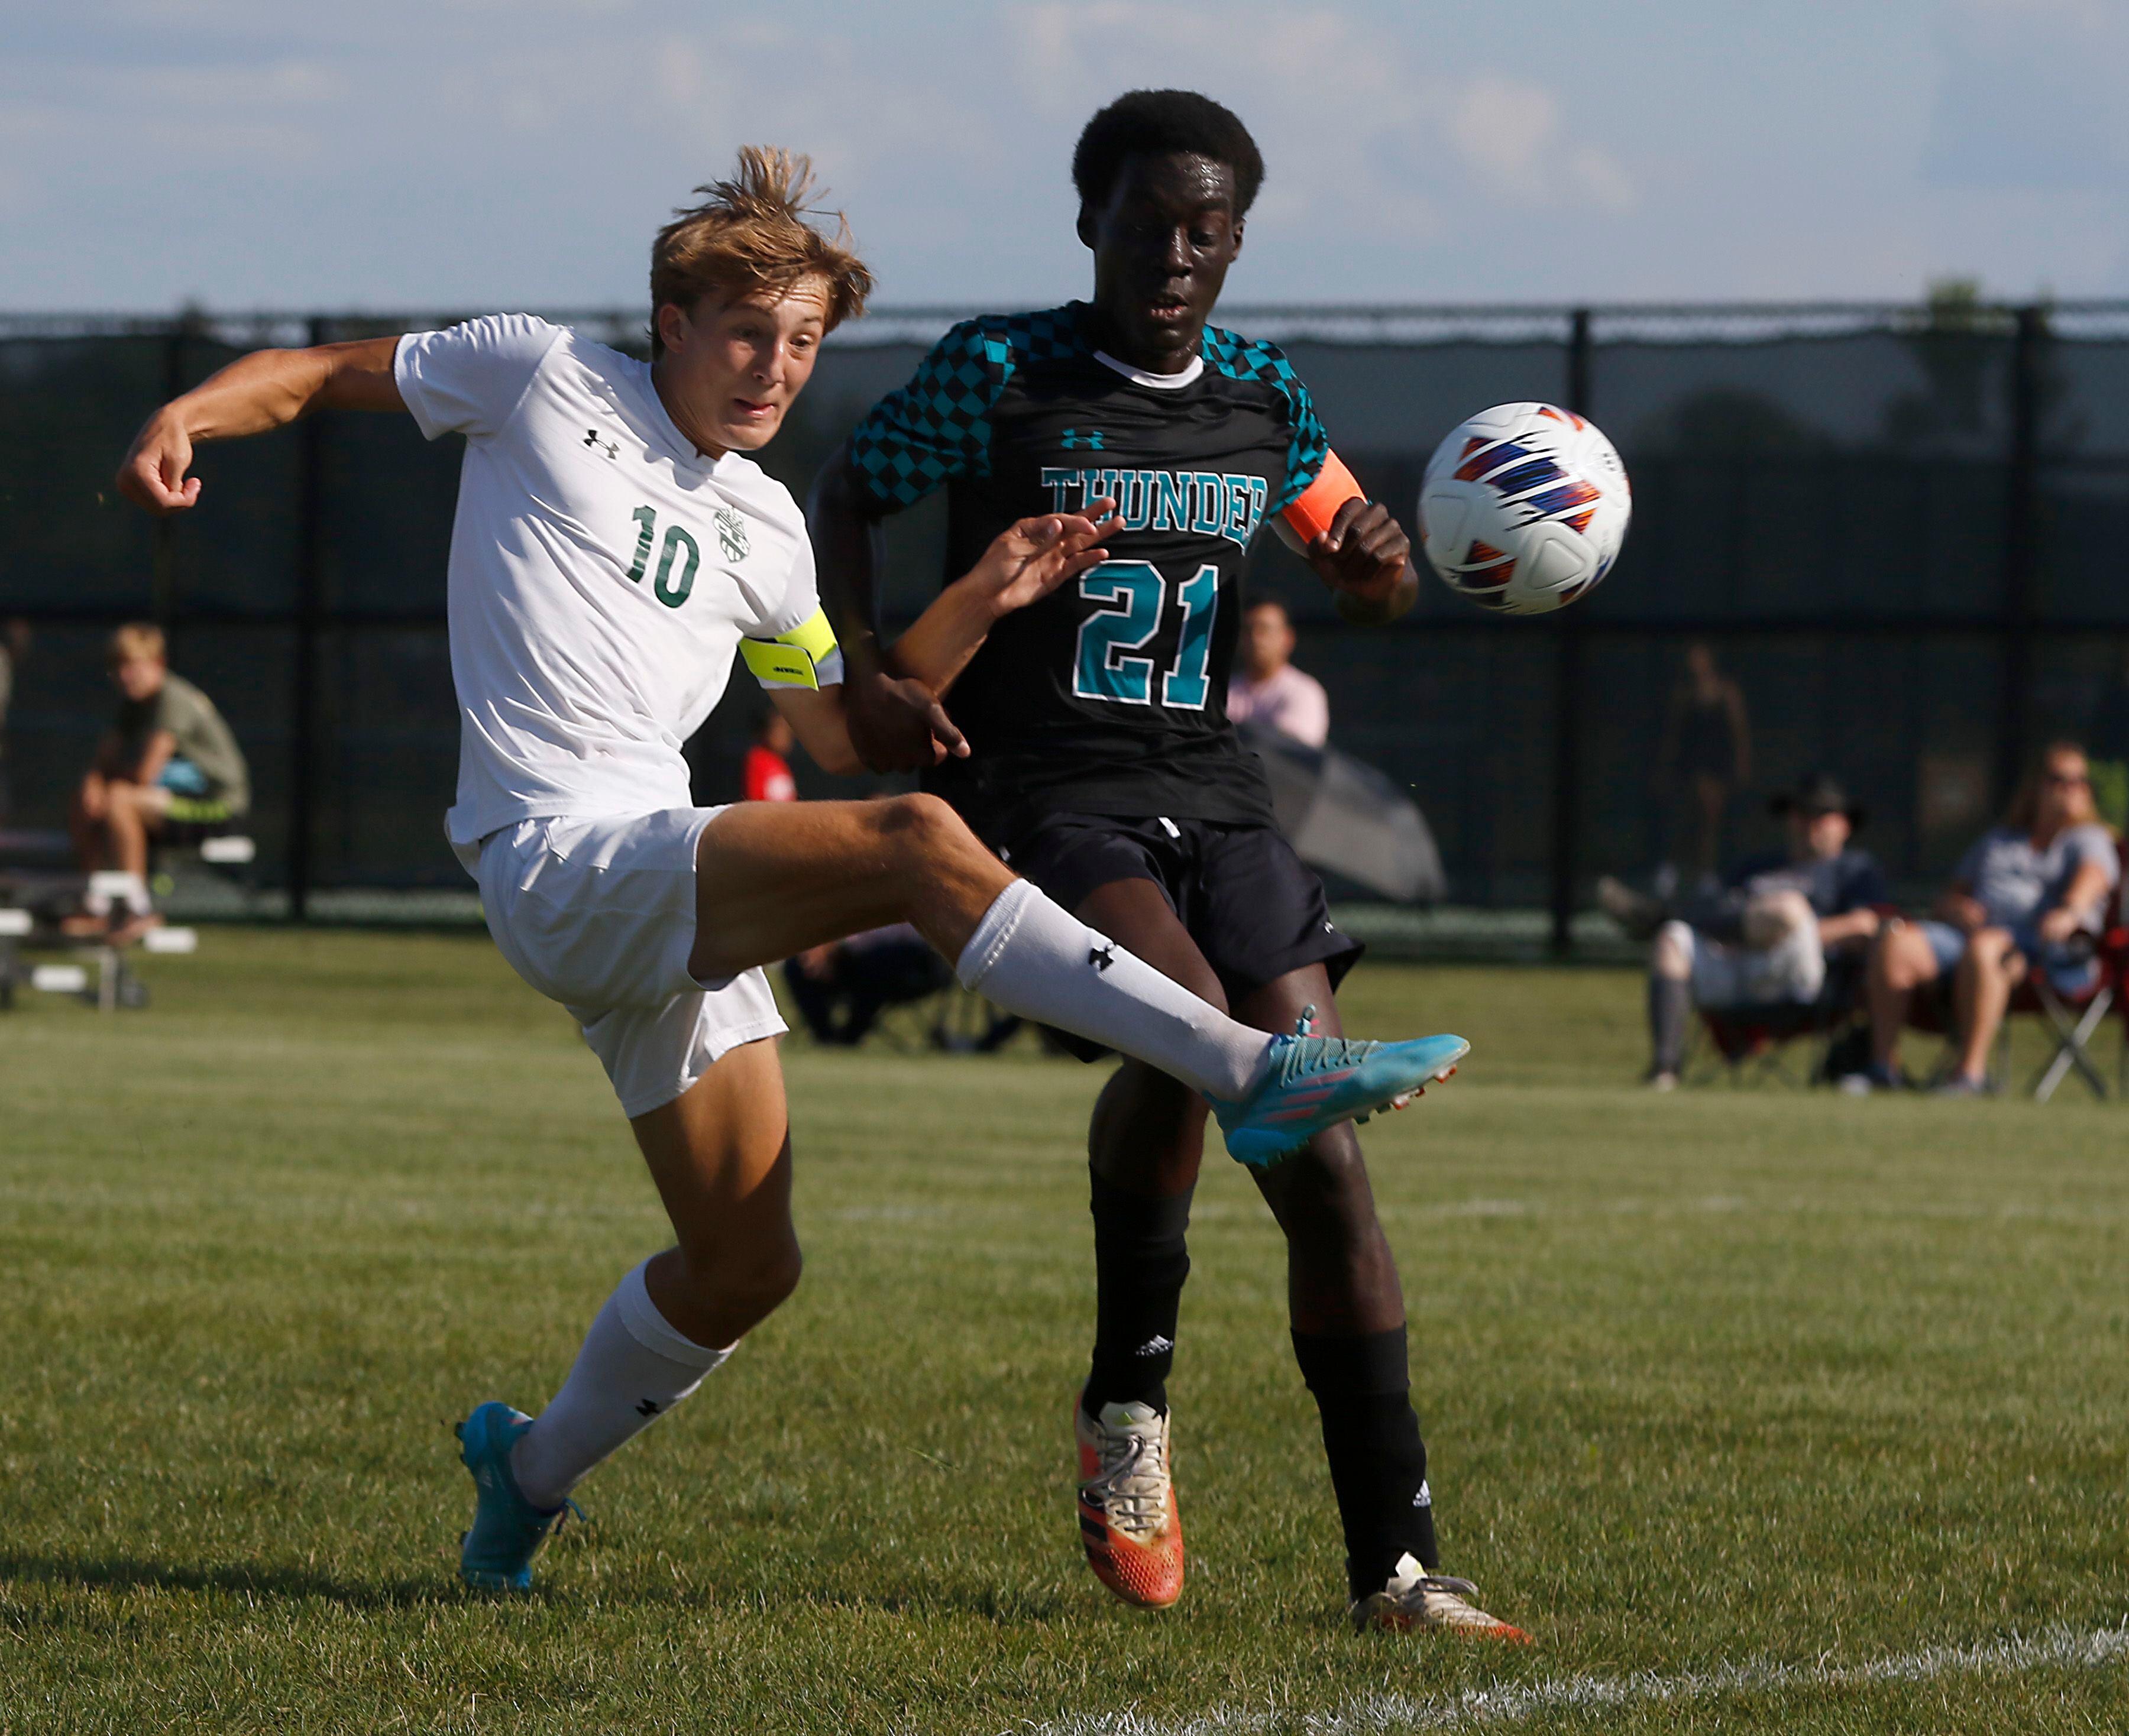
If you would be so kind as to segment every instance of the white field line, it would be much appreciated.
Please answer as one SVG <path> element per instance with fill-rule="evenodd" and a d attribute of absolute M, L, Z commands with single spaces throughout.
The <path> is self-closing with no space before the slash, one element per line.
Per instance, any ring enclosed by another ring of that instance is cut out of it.
<path fill-rule="evenodd" d="M 1573 1676 L 1477 1690 L 1431 1699 L 1374 1694 L 1326 1713 L 1275 1712 L 1246 1708 L 1217 1709 L 1175 1720 L 1128 1712 L 1087 1715 L 1017 1727 L 1021 1736 L 1239 1736 L 1282 1728 L 1321 1736 L 1378 1736 L 1484 1724 L 1516 1724 L 1556 1710 L 1588 1710 L 1694 1702 L 1729 1694 L 1927 1682 L 1952 1677 L 2012 1675 L 2044 1668 L 2098 1668 L 2129 1658 L 2129 1626 L 2079 1634 L 2056 1629 L 2034 1638 L 2016 1637 L 1965 1647 L 1935 1647 L 1851 1666 L 1754 1662 L 1673 1676 L 1645 1672 L 1621 1677 Z"/>

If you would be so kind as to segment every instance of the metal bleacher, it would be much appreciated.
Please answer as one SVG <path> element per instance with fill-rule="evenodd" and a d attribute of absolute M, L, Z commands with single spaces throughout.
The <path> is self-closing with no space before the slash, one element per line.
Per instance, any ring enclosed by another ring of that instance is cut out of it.
<path fill-rule="evenodd" d="M 79 907 L 83 892 L 122 893 L 124 876 L 84 875 L 74 864 L 71 839 L 64 831 L 0 828 L 0 1011 L 12 1010 L 21 990 L 75 998 L 106 1013 L 147 1005 L 148 990 L 130 965 L 134 949 L 160 954 L 193 953 L 199 944 L 196 929 L 164 925 L 150 928 L 123 944 L 107 935 L 74 935 L 64 926 L 64 919 Z M 224 874 L 247 878 L 257 854 L 253 839 L 232 832 L 165 844 L 156 849 L 155 878 L 165 879 L 174 860 L 188 855 Z"/>

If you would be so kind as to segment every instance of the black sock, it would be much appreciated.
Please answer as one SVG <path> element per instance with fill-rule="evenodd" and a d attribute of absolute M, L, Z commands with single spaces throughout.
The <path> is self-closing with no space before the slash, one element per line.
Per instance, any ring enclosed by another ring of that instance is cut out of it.
<path fill-rule="evenodd" d="M 1689 984 L 1686 981 L 1651 973 L 1648 980 L 1648 1003 L 1655 1071 L 1677 1073 L 1682 1069 L 1691 1011 Z"/>
<path fill-rule="evenodd" d="M 1349 1584 L 1355 1600 L 1383 1588 L 1402 1555 L 1411 1553 L 1431 1572 L 1439 1567 L 1423 1441 L 1409 1396 L 1406 1329 L 1402 1326 L 1388 1331 L 1352 1337 L 1292 1333 L 1295 1352 L 1305 1381 L 1320 1407 L 1326 1453 L 1346 1541 Z"/>
<path fill-rule="evenodd" d="M 1103 1405 L 1141 1400 L 1166 1412 L 1165 1378 L 1172 1365 L 1180 1295 L 1190 1268 L 1184 1239 L 1192 1196 L 1189 1191 L 1169 1198 L 1151 1198 L 1127 1192 L 1090 1173 L 1098 1282 L 1098 1329 L 1089 1377 L 1081 1401 L 1088 1415 L 1098 1417 Z"/>

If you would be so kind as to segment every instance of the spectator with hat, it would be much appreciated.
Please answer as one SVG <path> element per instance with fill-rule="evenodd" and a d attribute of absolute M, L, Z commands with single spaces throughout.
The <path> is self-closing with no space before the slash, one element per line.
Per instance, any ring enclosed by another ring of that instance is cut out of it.
<path fill-rule="evenodd" d="M 1748 858 L 1735 867 L 1716 893 L 1676 908 L 1636 893 L 1608 876 L 1598 885 L 1598 902 L 1628 933 L 1651 941 L 1648 1004 L 1653 1053 L 1647 1082 L 1658 1091 L 1674 1088 L 1683 1064 L 1692 1008 L 1722 1012 L 1771 1005 L 1809 1005 L 1819 1001 L 1834 963 L 1860 955 L 1879 925 L 1877 907 L 1887 897 L 1884 878 L 1874 857 L 1851 842 L 1865 816 L 1836 778 L 1822 771 L 1773 800 L 1770 810 L 1787 823 L 1788 847 Z"/>

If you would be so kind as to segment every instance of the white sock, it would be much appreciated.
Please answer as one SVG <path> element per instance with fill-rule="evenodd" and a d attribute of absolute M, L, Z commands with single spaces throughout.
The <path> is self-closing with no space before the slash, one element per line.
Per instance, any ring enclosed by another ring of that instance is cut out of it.
<path fill-rule="evenodd" d="M 83 912 L 100 920 L 110 916 L 115 898 L 122 901 L 130 916 L 141 916 L 150 914 L 154 910 L 149 888 L 144 878 L 126 871 L 103 870 L 90 874 L 82 903 Z"/>
<path fill-rule="evenodd" d="M 521 1491 L 534 1508 L 557 1508 L 582 1477 L 698 1386 L 731 1353 L 694 1344 L 668 1324 L 649 1296 L 644 1275 L 645 1262 L 626 1276 L 596 1316 L 564 1386 L 512 1448 L 511 1466 Z"/>
<path fill-rule="evenodd" d="M 1240 1024 L 1074 918 L 1024 878 L 1011 882 L 982 917 L 955 966 L 959 980 L 1007 1011 L 1103 1044 L 1155 1066 L 1203 1094 L 1232 1101 L 1246 1096 L 1264 1073 L 1270 1040 L 1265 1034 Z"/>

